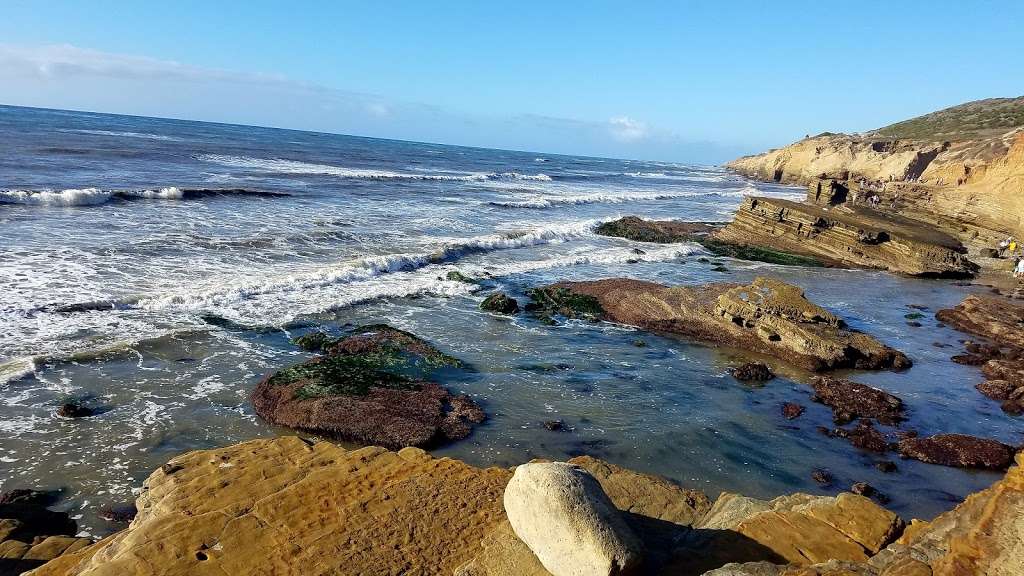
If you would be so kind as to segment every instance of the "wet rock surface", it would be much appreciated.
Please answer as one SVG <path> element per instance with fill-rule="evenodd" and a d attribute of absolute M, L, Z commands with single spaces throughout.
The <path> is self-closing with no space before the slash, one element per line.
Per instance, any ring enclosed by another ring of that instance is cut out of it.
<path fill-rule="evenodd" d="M 795 403 L 787 402 L 782 404 L 781 411 L 783 416 L 788 420 L 792 420 L 797 418 L 803 414 L 805 410 L 805 407 Z"/>
<path fill-rule="evenodd" d="M 741 381 L 752 382 L 764 382 L 772 379 L 776 376 L 769 367 L 763 363 L 753 362 L 741 365 L 730 370 L 730 372 L 734 378 Z"/>
<path fill-rule="evenodd" d="M 465 438 L 474 424 L 482 422 L 486 416 L 472 399 L 464 395 L 455 395 L 427 378 L 442 370 L 463 368 L 462 363 L 412 334 L 386 325 L 371 325 L 357 328 L 347 335 L 336 339 L 316 339 L 323 354 L 300 364 L 283 369 L 265 378 L 253 391 L 251 399 L 257 414 L 274 424 L 311 431 L 354 442 L 394 447 L 431 445 L 440 442 Z"/>
<path fill-rule="evenodd" d="M 517 301 L 503 293 L 497 293 L 489 296 L 481 303 L 480 308 L 483 310 L 496 313 L 510 315 L 519 312 L 519 306 Z"/>
<path fill-rule="evenodd" d="M 728 284 L 711 284 L 695 287 L 669 287 L 654 283 L 629 279 L 612 279 L 587 282 L 565 282 L 531 291 L 538 305 L 532 310 L 558 313 L 566 316 L 618 322 L 654 331 L 676 334 L 707 343 L 727 346 L 769 355 L 813 371 L 850 367 L 865 369 L 904 369 L 912 364 L 903 353 L 882 344 L 870 336 L 848 329 L 840 318 L 807 300 L 800 288 L 771 278 L 759 277 L 750 285 Z"/>
<path fill-rule="evenodd" d="M 719 223 L 687 222 L 670 220 L 666 221 L 645 220 L 635 216 L 627 216 L 614 221 L 602 223 L 594 230 L 597 234 L 608 236 L 619 237 L 641 242 L 660 243 L 696 242 L 705 237 L 710 233 L 724 224 Z"/>
<path fill-rule="evenodd" d="M 822 376 L 815 378 L 812 382 L 814 393 L 812 400 L 829 406 L 833 410 L 834 421 L 838 424 L 845 424 L 857 418 L 873 418 L 884 424 L 896 424 L 904 419 L 904 404 L 898 397 L 873 387 L 843 379 Z"/>
<path fill-rule="evenodd" d="M 895 443 L 891 442 L 885 435 L 874 427 L 870 420 L 861 419 L 853 429 L 845 429 L 839 428 L 831 431 L 830 435 L 846 439 L 854 446 L 863 450 L 874 452 L 883 453 L 891 450 L 895 448 Z"/>
<path fill-rule="evenodd" d="M 898 450 L 902 456 L 929 463 L 955 467 L 1003 470 L 1012 463 L 1016 449 L 998 441 L 961 434 L 941 434 L 922 438 L 905 438 L 898 443 Z"/>

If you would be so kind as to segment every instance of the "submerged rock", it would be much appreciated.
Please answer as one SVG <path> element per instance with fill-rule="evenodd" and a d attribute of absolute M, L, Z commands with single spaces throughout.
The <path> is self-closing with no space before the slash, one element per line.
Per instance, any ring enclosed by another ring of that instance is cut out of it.
<path fill-rule="evenodd" d="M 713 234 L 713 239 L 735 245 L 762 247 L 820 259 L 825 262 L 851 266 L 883 269 L 907 275 L 933 277 L 972 277 L 979 267 L 965 257 L 966 249 L 953 237 L 930 227 L 922 222 L 857 206 L 829 209 L 819 206 L 766 197 L 746 197 L 729 226 Z"/>
<path fill-rule="evenodd" d="M 804 406 L 791 402 L 787 402 L 782 405 L 781 411 L 784 417 L 788 420 L 792 420 L 797 418 L 803 414 L 805 410 Z"/>
<path fill-rule="evenodd" d="M 588 472 L 569 463 L 525 463 L 517 467 L 504 492 L 504 509 L 516 536 L 524 542 L 553 576 L 625 575 L 638 573 L 643 557 L 643 545 L 597 482 Z"/>
<path fill-rule="evenodd" d="M 632 279 L 611 279 L 588 282 L 565 282 L 531 291 L 534 302 L 529 309 L 575 317 L 617 322 L 655 331 L 678 334 L 709 343 L 744 349 L 773 356 L 811 370 L 817 371 L 848 367 L 864 369 L 904 369 L 912 364 L 904 354 L 882 344 L 870 336 L 847 328 L 841 319 L 807 300 L 800 288 L 771 278 L 759 277 L 750 285 L 722 283 L 693 287 L 673 287 Z"/>
<path fill-rule="evenodd" d="M 901 455 L 928 463 L 957 467 L 1004 470 L 1012 463 L 1016 450 L 1012 447 L 997 441 L 960 434 L 940 434 L 923 438 L 907 438 L 899 441 L 898 448 Z"/>
<path fill-rule="evenodd" d="M 845 424 L 856 418 L 873 418 L 885 424 L 896 424 L 903 419 L 903 403 L 898 397 L 876 388 L 855 382 L 824 376 L 815 378 L 812 382 L 814 393 L 812 400 L 829 406 L 833 410 L 834 420 L 837 424 Z"/>
<path fill-rule="evenodd" d="M 460 282 L 470 284 L 477 284 L 480 282 L 473 278 L 468 277 L 456 270 L 452 270 L 447 273 L 445 277 L 446 280 L 451 281 Z"/>
<path fill-rule="evenodd" d="M 349 441 L 390 447 L 419 446 L 467 437 L 473 424 L 484 421 L 484 413 L 468 396 L 452 394 L 440 385 L 426 379 L 441 369 L 462 367 L 462 363 L 412 334 L 386 325 L 371 325 L 357 328 L 350 335 L 320 343 L 324 354 L 297 365 L 283 369 L 265 378 L 253 391 L 251 399 L 257 414 L 274 424 L 321 433 Z"/>
<path fill-rule="evenodd" d="M 510 315 L 519 312 L 519 306 L 517 301 L 503 293 L 497 293 L 489 296 L 481 303 L 480 308 L 486 311 Z"/>
<path fill-rule="evenodd" d="M 767 365 L 757 362 L 747 363 L 732 369 L 730 372 L 735 379 L 742 381 L 767 381 L 772 379 L 776 376 Z"/>
<path fill-rule="evenodd" d="M 840 429 L 833 430 L 830 435 L 847 439 L 853 446 L 865 450 L 874 452 L 883 453 L 893 449 L 896 445 L 888 440 L 888 438 L 874 427 L 870 420 L 863 419 L 858 422 L 857 426 L 850 430 Z"/>
<path fill-rule="evenodd" d="M 699 222 L 667 221 L 661 221 L 645 220 L 635 216 L 627 216 L 614 221 L 602 223 L 595 229 L 595 233 L 606 236 L 619 237 L 641 242 L 662 243 L 697 242 L 714 230 L 720 228 L 721 224 Z"/>

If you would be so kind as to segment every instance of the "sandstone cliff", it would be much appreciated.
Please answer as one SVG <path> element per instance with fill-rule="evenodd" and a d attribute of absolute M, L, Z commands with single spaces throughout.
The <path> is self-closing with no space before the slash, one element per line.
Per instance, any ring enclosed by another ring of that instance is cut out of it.
<path fill-rule="evenodd" d="M 952 216 L 963 222 L 976 223 L 1003 233 L 1024 234 L 1024 222 L 1021 215 L 1024 201 L 1024 98 L 970 103 L 864 134 L 824 134 L 804 139 L 785 147 L 731 161 L 725 166 L 753 178 L 785 183 L 808 184 L 822 177 L 856 181 L 862 179 L 879 183 L 914 183 L 913 190 L 900 196 L 925 214 Z M 886 204 L 900 186 L 891 186 L 880 194 Z"/>

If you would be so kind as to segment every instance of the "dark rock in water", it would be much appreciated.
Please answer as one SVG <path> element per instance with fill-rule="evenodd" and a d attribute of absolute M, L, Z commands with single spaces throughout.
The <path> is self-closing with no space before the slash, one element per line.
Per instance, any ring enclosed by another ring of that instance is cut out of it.
<path fill-rule="evenodd" d="M 55 503 L 60 498 L 60 491 L 56 490 L 51 490 L 47 491 L 30 489 L 14 489 L 0 493 L 0 505 L 5 504 L 20 504 L 47 507 Z"/>
<path fill-rule="evenodd" d="M 731 373 L 734 378 L 741 381 L 766 381 L 774 378 L 775 375 L 768 366 L 762 363 L 754 362 L 747 363 L 732 369 Z"/>
<path fill-rule="evenodd" d="M 566 430 L 565 423 L 561 420 L 550 420 L 542 423 L 544 428 L 550 431 L 562 431 Z"/>
<path fill-rule="evenodd" d="M 988 360 L 984 357 L 972 354 L 962 354 L 960 355 L 955 355 L 951 357 L 952 361 L 959 364 L 974 366 L 979 366 L 985 364 Z"/>
<path fill-rule="evenodd" d="M 298 346 L 304 350 L 312 352 L 318 352 L 324 349 L 328 345 L 337 339 L 322 331 L 316 331 L 291 339 L 291 343 Z"/>
<path fill-rule="evenodd" d="M 643 348 L 641 347 L 646 347 L 647 345 L 645 341 L 641 339 L 636 339 L 632 342 L 633 346 Z"/>
<path fill-rule="evenodd" d="M 671 333 L 718 345 L 742 349 L 773 356 L 814 372 L 841 368 L 876 369 L 902 369 L 910 367 L 911 362 L 905 355 L 882 344 L 870 336 L 847 328 L 842 319 L 807 300 L 800 288 L 772 278 L 758 277 L 749 285 L 730 283 L 670 287 L 634 279 L 619 278 L 585 282 L 563 282 L 530 291 L 534 301 L 528 309 L 542 313 L 616 322 L 659 332 Z"/>
<path fill-rule="evenodd" d="M 785 402 L 782 406 L 782 414 L 786 419 L 791 420 L 797 418 L 803 414 L 805 410 L 805 406 L 790 402 Z"/>
<path fill-rule="evenodd" d="M 825 486 L 832 484 L 833 480 L 833 475 L 828 471 L 820 468 L 812 471 L 811 476 L 812 479 L 819 484 Z"/>
<path fill-rule="evenodd" d="M 910 322 L 906 322 L 907 326 L 914 327 L 922 327 L 923 325 L 922 323 L 915 321 L 908 321 Z"/>
<path fill-rule="evenodd" d="M 728 272 L 729 270 L 725 266 L 719 265 L 712 268 L 711 269 L 712 271 L 719 272 Z"/>
<path fill-rule="evenodd" d="M 1005 470 L 1013 460 L 1015 449 L 998 441 L 959 434 L 941 434 L 923 438 L 908 438 L 901 441 L 897 447 L 901 455 L 928 463 L 957 467 Z"/>
<path fill-rule="evenodd" d="M 868 483 L 864 482 L 855 482 L 851 487 L 850 492 L 859 495 L 867 497 L 871 497 L 876 493 L 876 489 Z"/>
<path fill-rule="evenodd" d="M 76 418 L 89 417 L 95 415 L 96 411 L 92 408 L 77 401 L 72 401 L 62 404 L 57 411 L 57 415 L 69 418 Z"/>
<path fill-rule="evenodd" d="M 100 509 L 99 514 L 100 517 L 110 522 L 126 524 L 131 522 L 137 514 L 137 509 L 134 503 L 130 504 L 106 506 Z"/>
<path fill-rule="evenodd" d="M 912 309 L 921 310 L 928 310 L 928 306 L 923 305 L 919 304 L 908 304 L 907 307 Z"/>
<path fill-rule="evenodd" d="M 634 248 L 633 247 L 632 252 L 637 255 L 645 255 L 646 253 L 647 252 L 639 248 Z"/>
<path fill-rule="evenodd" d="M 851 381 L 822 376 L 814 379 L 812 383 L 814 390 L 813 400 L 829 406 L 833 410 L 834 420 L 837 424 L 845 424 L 856 418 L 873 418 L 882 423 L 893 425 L 903 420 L 903 403 L 898 397 L 873 387 Z"/>
<path fill-rule="evenodd" d="M 894 462 L 887 460 L 875 462 L 874 466 L 876 469 L 884 473 L 892 473 L 897 471 L 897 466 Z"/>
<path fill-rule="evenodd" d="M 274 424 L 320 433 L 348 441 L 394 448 L 432 445 L 439 442 L 464 438 L 470 433 L 471 426 L 485 420 L 484 412 L 466 395 L 455 396 L 438 384 L 428 381 L 429 377 L 442 369 L 465 368 L 461 361 L 442 352 L 427 342 L 410 333 L 382 324 L 358 327 L 348 335 L 325 346 L 323 355 L 278 371 L 259 382 L 250 399 L 258 415 Z"/>
<path fill-rule="evenodd" d="M 625 238 L 636 241 L 658 243 L 694 242 L 706 236 L 718 226 L 713 224 L 697 222 L 667 221 L 656 221 L 644 220 L 635 216 L 627 216 L 615 221 L 605 222 L 596 228 L 595 232 L 601 235 Z"/>
<path fill-rule="evenodd" d="M 464 275 L 460 272 L 456 270 L 452 270 L 454 271 L 449 271 L 445 277 L 449 281 L 455 281 L 470 284 L 477 284 L 480 282 L 478 280 L 468 277 Z"/>
<path fill-rule="evenodd" d="M 831 434 L 836 437 L 846 438 L 853 446 L 865 450 L 882 453 L 890 450 L 895 446 L 885 436 L 873 426 L 870 420 L 863 419 L 858 422 L 857 426 L 850 430 L 842 429 L 836 429 Z"/>
<path fill-rule="evenodd" d="M 923 318 L 924 316 L 922 313 L 918 312 L 913 312 L 911 313 L 905 314 L 904 317 L 908 320 L 917 320 Z"/>
<path fill-rule="evenodd" d="M 519 311 L 519 306 L 517 301 L 503 293 L 497 293 L 489 296 L 481 303 L 480 308 L 486 311 L 503 314 L 514 314 Z"/>
<path fill-rule="evenodd" d="M 1015 383 L 1005 380 L 988 380 L 976 385 L 976 389 L 984 395 L 995 400 L 1007 400 L 1019 388 Z"/>
<path fill-rule="evenodd" d="M 700 263 L 709 263 L 710 261 L 708 258 L 704 257 L 700 257 L 696 260 Z"/>

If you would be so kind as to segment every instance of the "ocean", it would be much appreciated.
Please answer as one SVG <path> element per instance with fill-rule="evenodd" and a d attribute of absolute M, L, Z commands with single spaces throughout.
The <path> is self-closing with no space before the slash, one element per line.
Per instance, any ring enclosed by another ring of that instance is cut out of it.
<path fill-rule="evenodd" d="M 60 507 L 75 512 L 83 533 L 102 535 L 120 528 L 99 518 L 102 507 L 130 503 L 148 473 L 178 453 L 288 432 L 256 418 L 246 396 L 262 376 L 308 357 L 288 340 L 314 328 L 340 333 L 348 326 L 381 321 L 414 332 L 475 367 L 447 387 L 471 394 L 490 415 L 469 439 L 434 450 L 479 465 L 509 466 L 532 459 L 590 454 L 716 495 L 724 489 L 764 498 L 798 490 L 830 494 L 865 480 L 893 499 L 889 506 L 907 517 L 930 517 L 998 478 L 998 474 L 957 470 L 900 460 L 898 474 L 883 474 L 871 465 L 880 458 L 815 431 L 832 423 L 828 409 L 809 401 L 809 374 L 770 360 L 780 377 L 762 386 L 741 385 L 726 372 L 748 355 L 605 323 L 575 322 L 550 327 L 526 315 L 498 318 L 479 311 L 479 302 L 495 289 L 521 298 L 528 288 L 558 280 L 627 276 L 671 284 L 745 282 L 765 273 L 798 284 L 817 302 L 913 358 L 916 367 L 905 373 L 851 373 L 845 375 L 899 394 L 910 407 L 909 425 L 923 433 L 964 432 L 1020 443 L 1017 422 L 975 391 L 979 371 L 948 361 L 963 335 L 937 324 L 929 312 L 921 328 L 906 324 L 907 305 L 952 306 L 971 290 L 945 281 L 901 278 L 880 272 L 797 268 L 709 257 L 699 245 L 653 245 L 597 236 L 596 225 L 625 215 L 697 221 L 728 221 L 744 194 L 802 199 L 803 189 L 747 181 L 718 167 L 469 148 L 257 127 L 0 106 L 0 478 L 0 486 L 61 489 Z M 67 398 L 85 398 L 105 408 L 98 416 L 73 420 L 54 413 Z M 782 420 L 778 406 L 787 400 L 806 404 L 809 411 L 797 421 Z M 809 472 L 827 467 L 837 479 L 833 487 L 815 485 Z M 541 422 L 562 419 L 570 431 L 548 432 Z M 451 270 L 483 281 L 479 285 L 446 279 Z"/>

